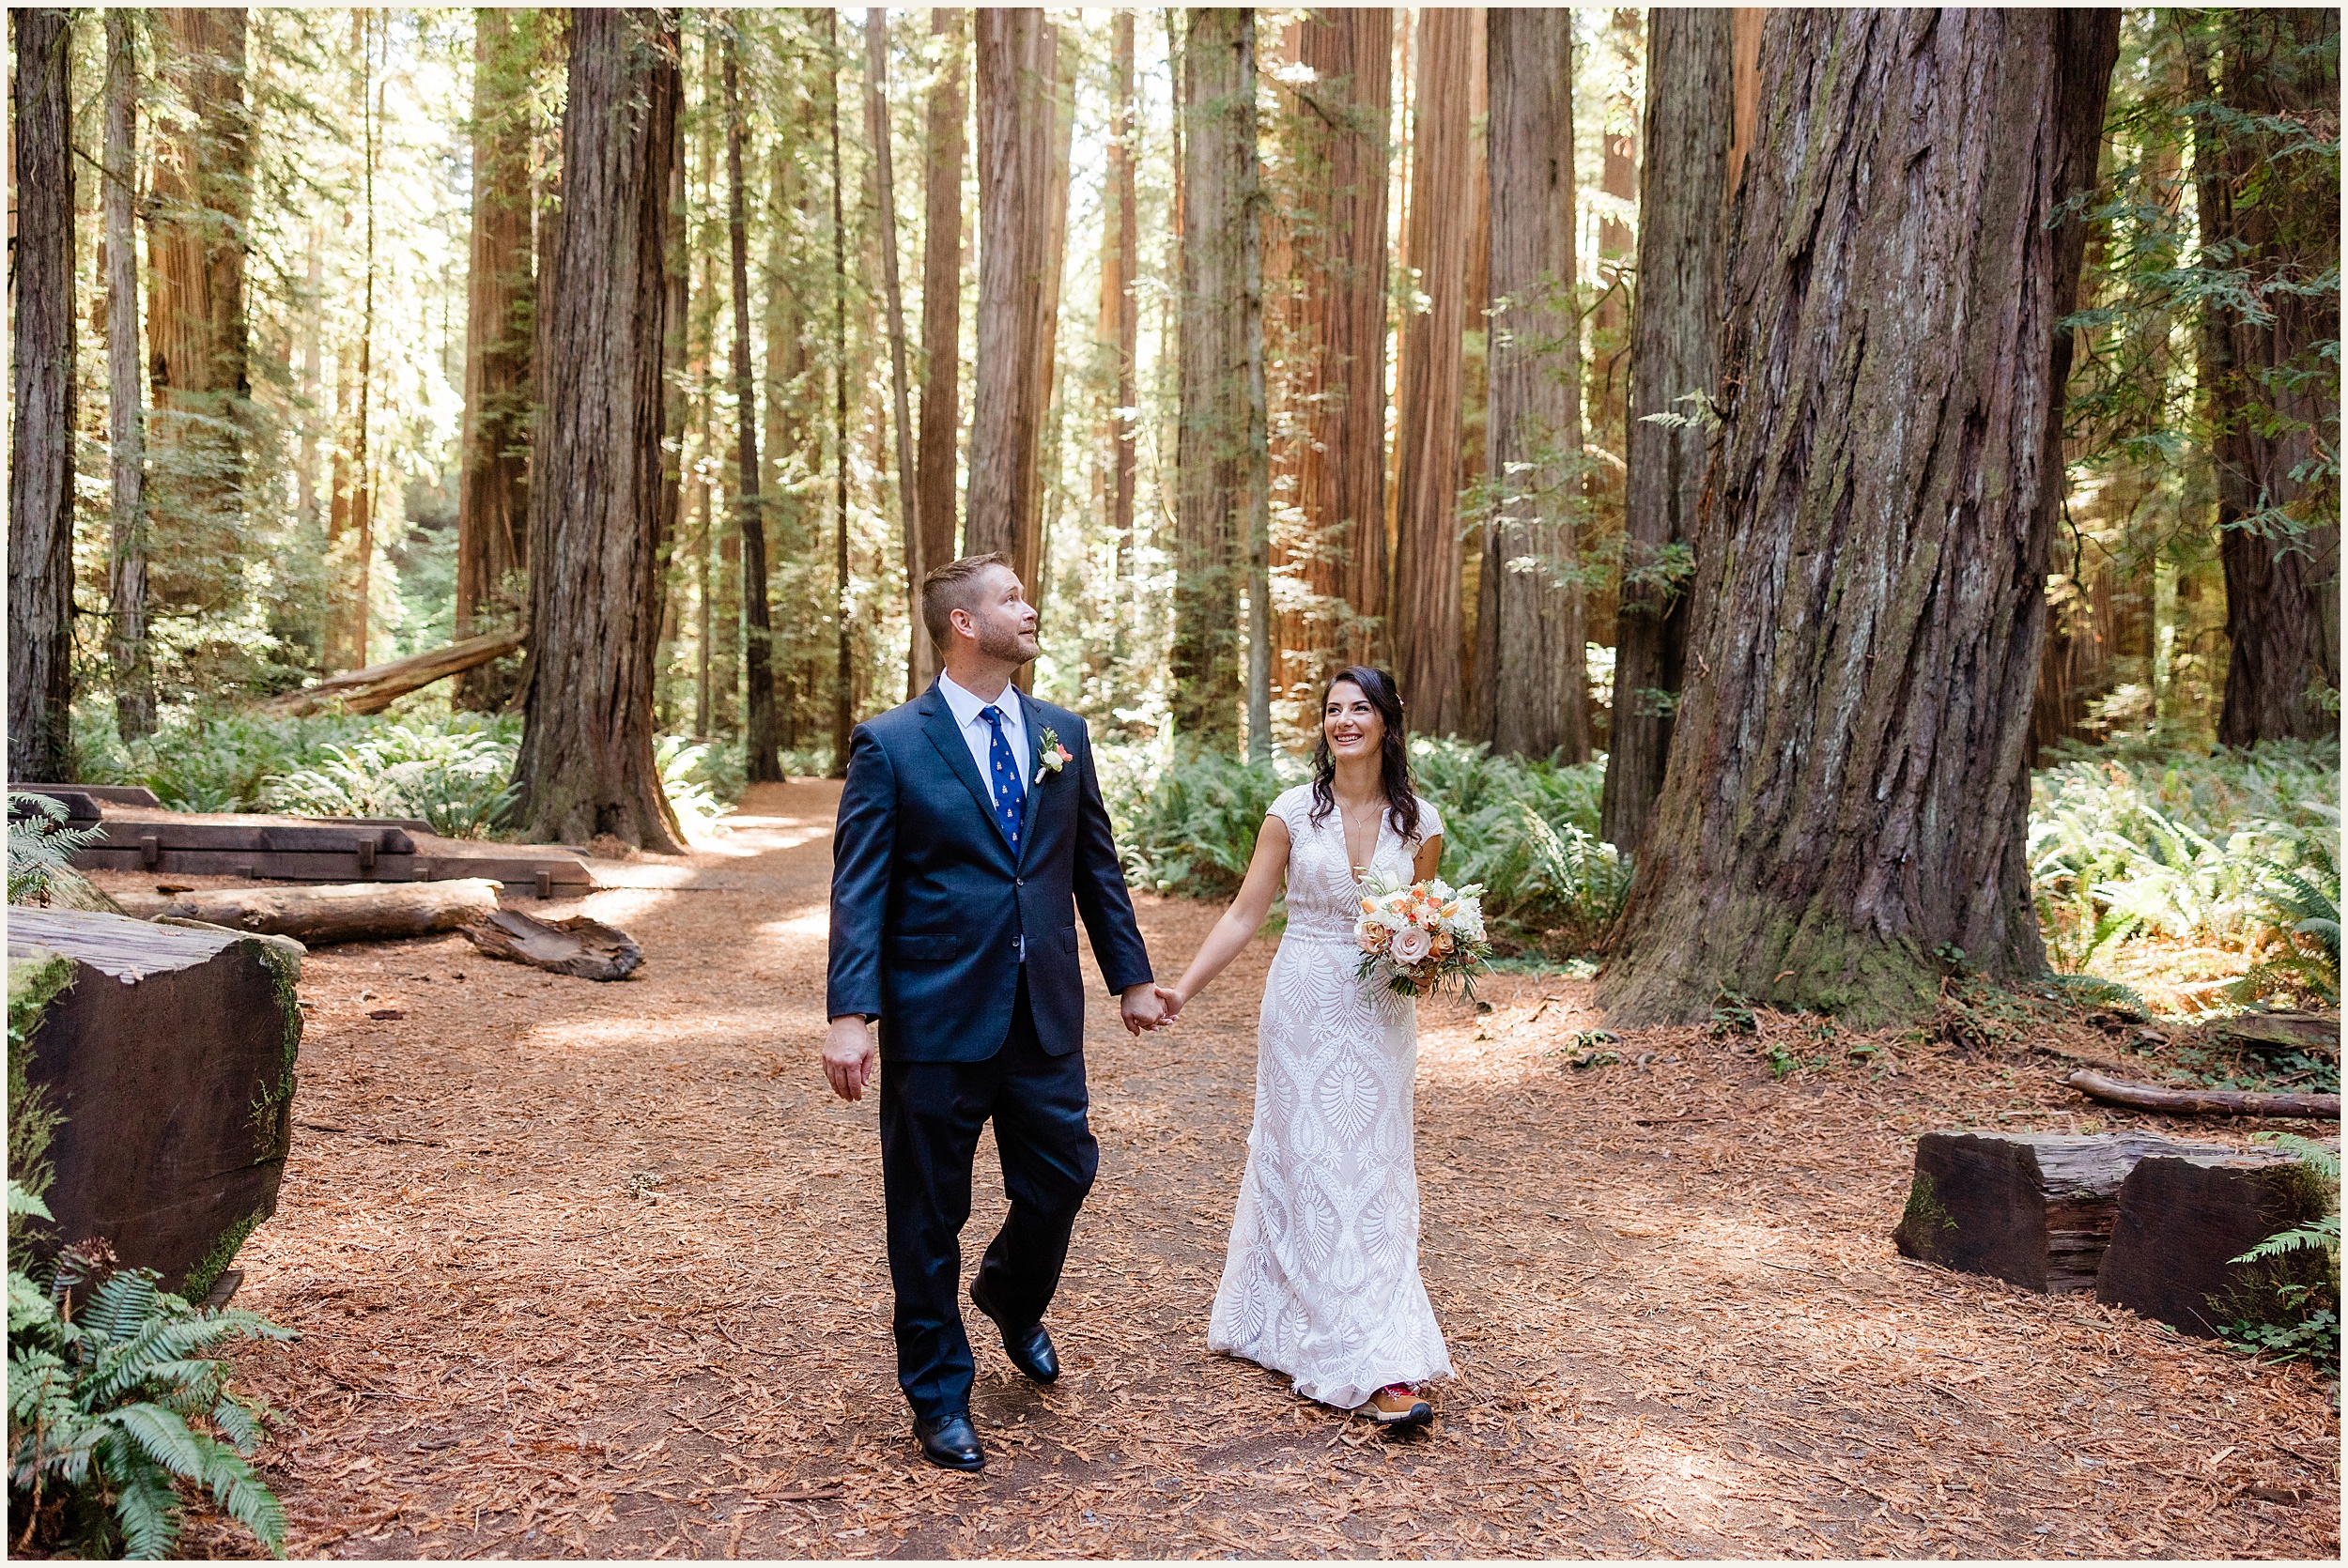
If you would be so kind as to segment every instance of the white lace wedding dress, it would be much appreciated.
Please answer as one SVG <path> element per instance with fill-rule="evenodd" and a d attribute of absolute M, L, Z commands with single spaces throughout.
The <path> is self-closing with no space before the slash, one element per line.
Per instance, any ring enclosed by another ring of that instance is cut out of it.
<path fill-rule="evenodd" d="M 1419 1202 L 1413 1158 L 1413 1083 L 1417 1054 L 1414 1002 L 1357 980 L 1353 927 L 1362 893 L 1350 867 L 1339 812 L 1312 822 L 1309 786 L 1285 792 L 1269 809 L 1290 833 L 1286 930 L 1267 978 L 1259 1029 L 1256 1108 L 1225 1269 L 1213 1309 L 1208 1347 L 1288 1374 L 1302 1395 L 1345 1409 L 1360 1406 L 1382 1387 L 1448 1376 L 1452 1367 L 1418 1268 Z M 1404 840 L 1383 813 L 1371 869 L 1397 882 L 1408 882 L 1418 840 Z M 1418 838 L 1443 831 L 1435 807 L 1421 799 Z"/>

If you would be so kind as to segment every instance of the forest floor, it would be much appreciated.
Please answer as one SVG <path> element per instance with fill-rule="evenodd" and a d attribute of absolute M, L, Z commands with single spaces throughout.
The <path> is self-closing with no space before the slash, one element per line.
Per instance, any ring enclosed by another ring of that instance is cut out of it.
<path fill-rule="evenodd" d="M 241 1350 L 239 1380 L 284 1418 L 263 1468 L 289 1510 L 294 1556 L 748 1557 L 2335 1557 L 2340 1549 L 2339 1426 L 2330 1391 L 2304 1369 L 2264 1367 L 2078 1296 L 2045 1298 L 1899 1259 L 1891 1244 L 1915 1133 L 1955 1125 L 2078 1131 L 2158 1121 L 2084 1108 L 2046 1056 L 1884 1038 L 1886 1056 L 1773 1078 L 1749 1039 L 1679 1028 L 1629 1035 L 1618 1065 L 1569 1069 L 1568 1038 L 1598 1023 L 1586 983 L 1513 974 L 1488 985 L 1489 1015 L 1456 1001 L 1424 1007 L 1418 1103 L 1425 1279 L 1457 1365 L 1431 1431 L 1388 1437 L 1298 1399 L 1270 1372 L 1205 1352 L 1203 1341 L 1251 1116 L 1255 1007 L 1274 939 L 1263 937 L 1171 1032 L 1130 1039 L 1096 994 L 1086 1048 L 1103 1162 L 1049 1322 L 1068 1370 L 1055 1388 L 1027 1385 L 980 1331 L 974 1410 L 992 1462 L 976 1476 L 921 1464 L 894 1383 L 873 1106 L 833 1099 L 818 1072 L 833 784 L 754 789 L 727 833 L 687 857 L 604 865 L 621 886 L 575 903 L 634 932 L 647 963 L 625 984 L 560 979 L 487 960 L 455 937 L 317 951 L 300 985 L 307 1016 L 294 1142 L 276 1216 L 245 1247 L 238 1301 L 301 1332 L 298 1343 Z M 1178 968 L 1217 912 L 1199 903 L 1143 900 L 1140 923 L 1162 967 Z M 984 1145 L 966 1268 L 1003 1207 Z M 239 1535 L 211 1520 L 186 1545 L 236 1556 Z"/>

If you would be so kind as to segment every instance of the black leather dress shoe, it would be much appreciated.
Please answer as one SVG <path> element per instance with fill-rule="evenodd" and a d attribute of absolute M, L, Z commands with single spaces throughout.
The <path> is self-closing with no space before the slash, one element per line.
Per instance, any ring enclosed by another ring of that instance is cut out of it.
<path fill-rule="evenodd" d="M 1001 1330 L 1005 1351 L 1012 1362 L 1025 1376 L 1040 1383 L 1054 1383 L 1060 1373 L 1055 1348 L 1047 1331 L 1039 1323 L 1015 1330 L 1004 1323 L 974 1281 L 971 1292 L 972 1302 Z"/>
<path fill-rule="evenodd" d="M 941 1468 L 969 1471 L 982 1469 L 986 1460 L 968 1415 L 957 1411 L 934 1421 L 917 1416 L 913 1424 L 926 1460 Z"/>

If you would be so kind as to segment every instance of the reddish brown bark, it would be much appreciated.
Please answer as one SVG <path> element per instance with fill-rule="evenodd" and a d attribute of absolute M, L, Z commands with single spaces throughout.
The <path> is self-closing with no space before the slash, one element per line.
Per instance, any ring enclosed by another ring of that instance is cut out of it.
<path fill-rule="evenodd" d="M 1459 731 L 1466 718 L 1460 673 L 1461 561 L 1456 517 L 1468 259 L 1474 220 L 1469 117 L 1477 19 L 1472 9 L 1429 8 L 1419 20 L 1404 265 L 1414 272 L 1428 308 L 1408 314 L 1401 335 L 1398 442 L 1399 449 L 1393 589 L 1388 633 L 1395 670 L 1414 732 L 1440 734 Z"/>
<path fill-rule="evenodd" d="M 1104 206 L 1111 215 L 1104 229 L 1098 338 L 1113 357 L 1110 412 L 1103 435 L 1106 451 L 1102 482 L 1107 520 L 1117 544 L 1117 580 L 1121 586 L 1131 574 L 1137 469 L 1135 417 L 1121 411 L 1135 409 L 1139 312 L 1132 290 L 1138 274 L 1138 228 L 1135 170 L 1135 20 L 1132 10 L 1120 10 L 1112 23 L 1111 115 Z"/>
<path fill-rule="evenodd" d="M 932 12 L 932 30 L 945 39 L 946 66 L 928 104 L 921 331 L 924 364 L 917 483 L 925 561 L 934 566 L 956 559 L 958 528 L 959 354 L 964 260 L 963 189 L 967 11 L 942 8 Z"/>
<path fill-rule="evenodd" d="M 1294 434 L 1273 452 L 1274 485 L 1302 515 L 1299 547 L 1276 551 L 1274 565 L 1295 576 L 1318 607 L 1280 617 L 1276 684 L 1292 695 L 1307 694 L 1333 668 L 1373 658 L 1385 585 L 1384 458 L 1387 221 L 1394 22 L 1391 8 L 1310 11 L 1295 27 L 1293 56 L 1311 77 L 1279 91 L 1290 100 L 1291 209 L 1276 234 L 1282 254 L 1267 261 L 1267 277 L 1290 286 L 1276 298 L 1281 316 L 1270 330 L 1285 348 Z"/>
<path fill-rule="evenodd" d="M 527 78 L 529 39 L 509 11 L 487 8 L 474 13 L 473 193 L 468 291 L 464 413 L 458 489 L 455 635 L 459 640 L 518 622 L 526 600 L 527 538 L 526 500 L 533 269 L 531 181 L 532 128 L 513 88 Z M 464 671 L 456 679 L 454 700 L 457 707 L 487 710 L 501 707 L 513 696 L 517 671 L 493 665 Z"/>
<path fill-rule="evenodd" d="M 525 731 L 515 772 L 525 838 L 579 843 L 601 834 L 664 853 L 681 853 L 680 830 L 661 789 L 652 741 L 654 661 L 659 627 L 666 240 L 665 207 L 681 91 L 675 13 L 615 8 L 575 11 L 563 126 L 564 208 L 546 268 L 535 482 L 530 491 L 533 654 Z"/>
<path fill-rule="evenodd" d="M 1615 1023 L 1701 1019 L 1722 990 L 1871 1022 L 1927 1011 L 1950 950 L 1995 977 L 2044 972 L 2026 861 L 2029 718 L 2045 623 L 2044 577 L 2061 488 L 2059 407 L 2085 224 L 2049 223 L 2066 198 L 2092 180 L 2119 23 L 2113 11 L 1771 11 L 1761 46 L 1762 137 L 1745 169 L 1722 336 L 1723 429 L 1700 531 L 1689 680 L 1669 767 L 1599 996 Z"/>
<path fill-rule="evenodd" d="M 135 238 L 136 169 L 134 127 L 137 90 L 131 12 L 109 8 L 105 17 L 106 86 L 102 208 L 104 213 L 112 526 L 109 579 L 109 644 L 118 731 L 125 741 L 142 738 L 154 729 L 156 698 L 147 629 L 147 549 L 143 364 L 140 339 L 140 288 Z"/>
<path fill-rule="evenodd" d="M 777 729 L 766 535 L 757 446 L 755 373 L 752 360 L 744 160 L 746 132 L 741 103 L 737 40 L 730 30 L 722 36 L 722 70 L 727 115 L 728 231 L 734 313 L 731 365 L 736 400 L 737 508 L 742 551 L 742 584 L 747 695 L 746 774 L 751 781 L 779 781 L 783 777 L 777 754 Z"/>

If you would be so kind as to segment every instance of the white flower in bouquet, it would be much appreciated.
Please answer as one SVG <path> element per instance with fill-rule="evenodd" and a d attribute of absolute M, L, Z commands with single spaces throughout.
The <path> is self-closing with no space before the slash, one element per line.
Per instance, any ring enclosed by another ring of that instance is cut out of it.
<path fill-rule="evenodd" d="M 1433 933 L 1423 927 L 1410 923 L 1393 934 L 1388 949 L 1397 963 L 1405 966 L 1414 966 L 1425 961 L 1432 951 L 1435 939 Z"/>

